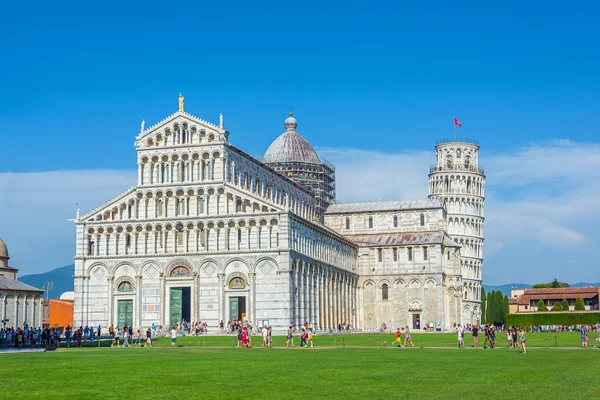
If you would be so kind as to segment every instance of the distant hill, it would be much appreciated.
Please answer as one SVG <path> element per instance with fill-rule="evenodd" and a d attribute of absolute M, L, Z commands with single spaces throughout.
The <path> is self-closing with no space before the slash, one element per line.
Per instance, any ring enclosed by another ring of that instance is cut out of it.
<path fill-rule="evenodd" d="M 505 295 L 510 296 L 511 289 L 514 288 L 522 289 L 525 288 L 530 288 L 534 285 L 530 284 L 516 283 L 500 285 L 497 286 L 491 285 L 484 285 L 486 293 L 495 290 L 499 290 Z M 600 283 L 578 282 L 580 283 L 570 284 L 570 287 L 578 288 L 583 287 L 596 286 L 600 286 Z"/>
<path fill-rule="evenodd" d="M 63 266 L 41 274 L 35 274 L 20 276 L 18 280 L 24 283 L 28 284 L 42 290 L 45 282 L 53 282 L 52 290 L 49 293 L 49 298 L 58 298 L 65 292 L 74 290 L 74 282 L 73 278 L 74 272 L 74 265 Z"/>

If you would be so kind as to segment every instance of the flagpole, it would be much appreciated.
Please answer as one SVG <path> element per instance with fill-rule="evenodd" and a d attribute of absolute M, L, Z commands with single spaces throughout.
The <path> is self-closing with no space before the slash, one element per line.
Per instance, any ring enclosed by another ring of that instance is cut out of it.
<path fill-rule="evenodd" d="M 456 143 L 456 123 L 454 121 L 455 117 L 453 117 L 454 133 L 454 140 Z"/>

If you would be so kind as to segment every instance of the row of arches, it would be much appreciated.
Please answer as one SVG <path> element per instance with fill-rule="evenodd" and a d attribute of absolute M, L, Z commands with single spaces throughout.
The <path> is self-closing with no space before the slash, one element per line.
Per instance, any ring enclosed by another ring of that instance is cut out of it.
<path fill-rule="evenodd" d="M 461 247 L 461 255 L 464 257 L 474 257 L 481 258 L 482 256 L 483 243 L 481 239 L 471 238 L 473 239 L 465 238 L 457 238 L 455 239 Z"/>
<path fill-rule="evenodd" d="M 171 183 L 199 182 L 212 181 L 216 179 L 223 179 L 224 159 L 220 159 L 221 155 L 218 151 L 210 152 L 205 150 L 204 152 L 182 153 L 155 154 L 142 156 L 138 165 L 139 171 L 139 185 L 145 185 Z"/>
<path fill-rule="evenodd" d="M 484 223 L 481 219 L 477 218 L 461 217 L 449 217 L 447 224 L 448 229 L 448 233 L 452 235 L 466 235 L 483 237 L 483 231 Z"/>
<path fill-rule="evenodd" d="M 448 213 L 453 214 L 469 214 L 484 217 L 484 200 L 481 198 L 475 198 L 455 197 L 451 196 L 445 198 L 445 202 L 446 208 Z"/>
<path fill-rule="evenodd" d="M 86 267 L 82 277 L 98 280 L 110 280 L 114 282 L 114 286 L 118 287 L 123 281 L 128 281 L 135 287 L 135 278 L 151 279 L 160 278 L 164 279 L 177 278 L 191 278 L 195 276 L 214 278 L 225 273 L 230 270 L 239 270 L 249 274 L 259 274 L 264 273 L 273 274 L 279 271 L 279 265 L 276 260 L 271 257 L 260 257 L 252 263 L 243 258 L 233 256 L 227 259 L 204 258 L 200 261 L 195 262 L 184 256 L 178 256 L 163 266 L 152 260 L 134 264 L 128 261 L 121 262 L 113 266 L 100 261 L 93 261 Z"/>
<path fill-rule="evenodd" d="M 87 229 L 85 241 L 88 256 L 96 256 L 181 253 L 208 251 L 258 250 L 279 248 L 279 222 L 277 218 L 257 218 L 259 219 L 213 220 L 202 222 L 182 221 L 162 224 L 162 223 L 149 224 L 94 226 Z"/>
<path fill-rule="evenodd" d="M 463 278 L 468 279 L 482 279 L 482 268 L 481 261 L 475 260 L 464 260 L 464 258 L 461 262 Z"/>
<path fill-rule="evenodd" d="M 482 176 L 436 174 L 430 176 L 429 187 L 429 194 L 453 193 L 456 194 L 461 193 L 475 195 L 483 197 L 484 193 L 485 180 Z"/>
<path fill-rule="evenodd" d="M 162 130 L 155 131 L 153 135 L 145 139 L 145 143 L 146 147 L 155 147 L 175 145 L 209 143 L 215 141 L 218 137 L 218 135 L 211 131 L 207 132 L 205 128 L 194 125 L 189 126 L 187 122 L 177 123 L 177 122 L 169 126 L 165 126 Z"/>
<path fill-rule="evenodd" d="M 224 186 L 209 187 L 203 188 L 191 188 L 161 189 L 142 191 L 137 192 L 131 197 L 95 216 L 91 221 L 119 221 L 184 217 L 245 214 L 276 212 L 277 210 L 264 204 L 259 203 L 255 199 L 227 190 Z"/>
<path fill-rule="evenodd" d="M 481 284 L 472 282 L 465 282 L 464 284 L 463 297 L 464 300 L 468 300 L 479 301 L 481 298 Z"/>

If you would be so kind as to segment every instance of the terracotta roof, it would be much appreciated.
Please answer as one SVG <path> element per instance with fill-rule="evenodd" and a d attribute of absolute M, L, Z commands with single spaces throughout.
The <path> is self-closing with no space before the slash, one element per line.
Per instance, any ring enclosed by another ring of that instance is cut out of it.
<path fill-rule="evenodd" d="M 518 305 L 529 305 L 532 300 L 536 302 L 541 299 L 546 300 L 551 300 L 562 301 L 562 299 L 573 299 L 577 297 L 580 297 L 584 299 L 590 299 L 599 296 L 600 288 L 598 287 L 588 287 L 586 288 L 553 288 L 531 289 L 526 289 L 523 294 L 519 299 Z"/>

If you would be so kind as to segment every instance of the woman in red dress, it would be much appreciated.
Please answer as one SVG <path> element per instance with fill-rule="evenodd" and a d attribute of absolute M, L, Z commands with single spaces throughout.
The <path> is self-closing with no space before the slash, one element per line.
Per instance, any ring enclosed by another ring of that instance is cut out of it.
<path fill-rule="evenodd" d="M 243 347 L 248 347 L 248 333 L 247 328 L 244 328 L 242 335 L 242 341 Z"/>

